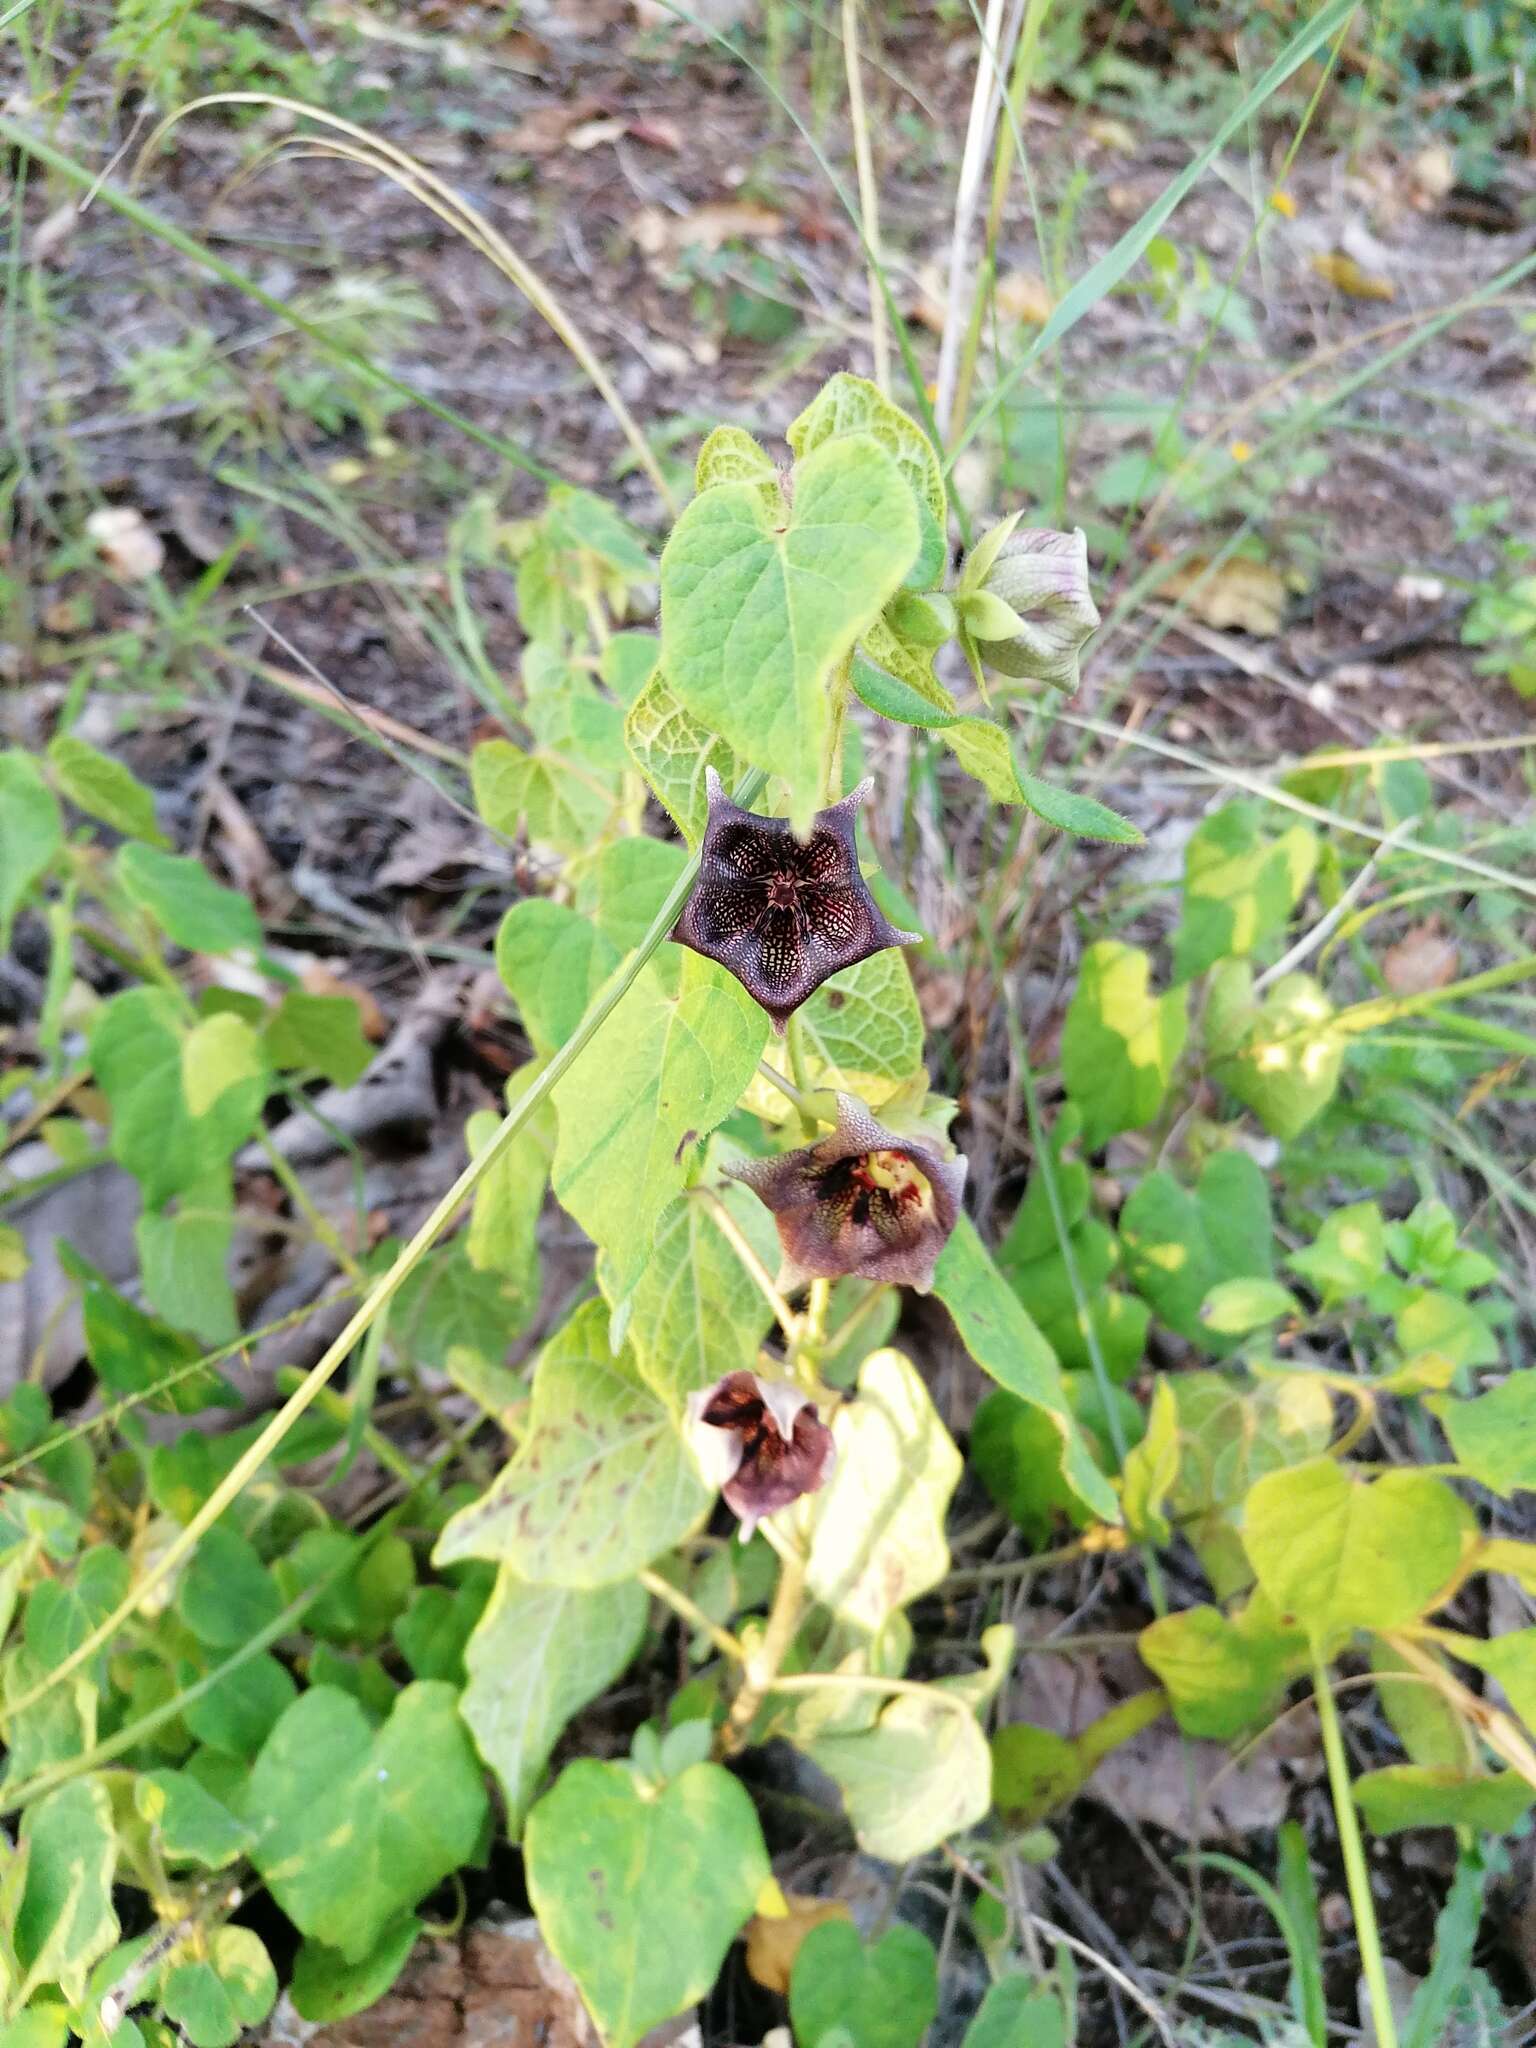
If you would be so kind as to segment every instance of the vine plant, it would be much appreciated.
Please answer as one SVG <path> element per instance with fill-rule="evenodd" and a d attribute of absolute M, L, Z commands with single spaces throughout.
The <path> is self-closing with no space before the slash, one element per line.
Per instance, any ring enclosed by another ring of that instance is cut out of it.
<path fill-rule="evenodd" d="M 772 1735 L 791 1742 L 834 1782 L 861 1847 L 898 1864 L 970 1830 L 976 1859 L 1029 1846 L 1106 1750 L 1164 1711 L 1191 1735 L 1242 1739 L 1311 1679 L 1380 2040 L 1394 2038 L 1355 1808 L 1374 1826 L 1506 1827 L 1536 1799 L 1536 1756 L 1519 1721 L 1473 1697 L 1454 1663 L 1492 1671 L 1527 1724 L 1536 1714 L 1536 1630 L 1484 1644 L 1433 1619 L 1476 1572 L 1536 1583 L 1535 1546 L 1483 1535 L 1452 1483 L 1536 1484 L 1529 1377 L 1473 1390 L 1498 1355 L 1495 1269 L 1433 1200 L 1392 1222 L 1369 1200 L 1320 1216 L 1291 1201 L 1287 1284 L 1277 1276 L 1272 1187 L 1237 1130 L 1188 1113 L 1195 1080 L 1283 1144 L 1299 1187 L 1309 1141 L 1338 1163 L 1354 1130 L 1392 1113 L 1390 1047 L 1369 1042 L 1421 998 L 1334 1005 L 1291 948 L 1263 969 L 1320 866 L 1310 827 L 1275 832 L 1257 803 L 1218 806 L 1189 841 L 1171 988 L 1154 992 L 1148 955 L 1111 939 L 1087 949 L 1063 1027 L 1064 1108 L 1047 1134 L 1019 1048 L 1036 1157 L 1022 1205 L 995 1256 L 966 1217 L 949 1103 L 931 1090 L 907 957 L 913 914 L 860 853 L 865 714 L 931 731 L 991 796 L 1086 837 L 1135 839 L 1114 811 L 1021 769 L 1003 712 L 1017 686 L 1069 691 L 1095 618 L 1082 536 L 994 527 L 950 579 L 942 468 L 924 432 L 869 383 L 839 374 L 790 427 L 785 472 L 739 427 L 717 429 L 660 559 L 660 636 L 615 625 L 654 563 L 601 500 L 557 486 L 537 522 L 509 529 L 472 507 L 478 547 L 511 554 L 529 643 L 501 735 L 475 746 L 470 781 L 483 820 L 547 860 L 552 886 L 505 912 L 495 956 L 533 1055 L 507 1082 L 507 1113 L 471 1119 L 468 1164 L 413 1238 L 349 1274 L 360 1298 L 346 1327 L 263 1426 L 152 1444 L 138 1411 L 217 1406 L 242 1341 L 223 1266 L 233 1221 L 230 1163 L 285 1090 L 358 1074 L 368 1051 L 335 998 L 185 992 L 167 953 L 261 954 L 251 906 L 159 842 L 148 792 L 77 736 L 0 756 L 0 927 L 30 898 L 45 908 L 62 959 L 82 901 L 137 980 L 93 1007 L 85 1073 L 69 1064 L 60 973 L 38 1031 L 45 1105 L 92 1081 L 115 1159 L 140 1186 L 141 1304 L 77 1261 L 86 1340 L 122 1443 L 100 1466 L 30 1384 L 0 1407 L 9 1485 L 0 1506 L 4 1809 L 22 1820 L 0 1859 L 0 2015 L 31 2048 L 86 2041 L 225 2048 L 272 2006 L 277 1974 L 238 1901 L 260 1882 L 300 1934 L 290 1993 L 307 2018 L 341 2020 L 387 1990 L 422 1930 L 422 1902 L 487 1850 L 491 1776 L 543 1930 L 614 2048 L 704 1996 L 750 1915 L 783 1913 L 755 1806 L 729 1759 Z M 1053 1561 L 1088 1549 L 1187 1542 L 1212 1598 L 1149 1622 L 1140 1648 L 1158 1683 L 1074 1742 L 1019 1722 L 984 1732 L 1016 1647 L 1006 1624 L 984 1631 L 978 1670 L 913 1678 L 910 1607 L 949 1573 L 946 1520 L 962 1461 L 895 1329 L 901 1287 L 932 1292 L 994 1387 L 975 1418 L 969 1454 L 998 1507 Z M 385 1352 L 400 1370 L 444 1370 L 511 1445 L 499 1473 L 445 1452 L 420 1471 L 372 1427 L 369 1407 Z M 629 1669 L 660 1626 L 679 1628 L 689 1678 L 625 1760 L 550 1762 L 567 1724 Z M 537 1224 L 548 1189 L 596 1247 L 593 1282 L 517 1378 L 503 1355 L 541 1303 Z M 1330 1682 L 1334 1660 L 1361 1645 L 1408 1760 L 1350 1785 Z M 353 1530 L 283 1475 L 305 1457 L 367 1441 L 391 1467 L 398 1498 Z M 842 1929 L 808 1937 L 789 1992 L 801 2048 L 856 2020 Z M 1433 1412 L 1454 1454 L 1441 1470 L 1376 1470 L 1359 1455 L 1385 1401 Z M 1168 1158 L 1107 1211 L 1084 1155 L 1150 1127 Z M 1147 1408 L 1130 1396 L 1153 1323 L 1211 1365 L 1154 1378 Z M 1341 1324 L 1367 1332 L 1368 1374 L 1332 1370 L 1307 1349 Z M 1466 1973 L 1445 1969 L 1409 2038 L 1433 2040 Z M 66 1177 L 97 1157 L 58 1115 L 41 1122 Z M 1445 1007 L 1530 973 L 1525 959 L 1435 994 Z M 982 704 L 964 709 L 934 669 L 953 642 Z M 1320 2048 L 1327 2015 L 1308 1991 L 1297 2018 Z M 1482 1867 L 1468 1846 L 1455 1898 L 1479 1895 Z M 148 1909 L 123 1939 L 124 1888 Z M 644 830 L 653 797 L 678 836 Z"/>

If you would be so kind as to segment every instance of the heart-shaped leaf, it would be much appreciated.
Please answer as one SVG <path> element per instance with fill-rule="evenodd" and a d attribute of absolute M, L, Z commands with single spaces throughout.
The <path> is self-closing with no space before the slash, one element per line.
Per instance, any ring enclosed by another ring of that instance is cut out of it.
<path fill-rule="evenodd" d="M 1319 1645 L 1328 1645 L 1338 1634 L 1360 1626 L 1386 1631 L 1417 1621 L 1434 1605 L 1457 1568 L 1464 1539 L 1475 1527 L 1470 1511 L 1441 1479 L 1409 1469 L 1388 1471 L 1370 1485 L 1326 1457 L 1264 1476 L 1250 1491 L 1244 1510 L 1243 1541 L 1261 1586 L 1280 1616 L 1293 1615 Z"/>
<path fill-rule="evenodd" d="M 685 1183 L 688 1148 L 707 1136 L 731 1111 L 755 1069 L 767 1032 L 767 1018 L 733 976 L 693 953 L 687 953 L 676 990 L 652 966 L 642 973 L 553 1094 L 560 1127 L 553 1170 L 554 1189 L 562 1204 L 609 1257 L 616 1299 L 624 1300 L 645 1268 L 658 1218 Z"/>
<path fill-rule="evenodd" d="M 166 2016 L 178 2025 L 193 2048 L 232 2048 L 246 2030 L 257 2026 L 269 2015 L 277 1995 L 277 1975 L 262 1941 L 251 1929 L 225 1925 L 208 1936 L 206 1955 L 174 1966 L 166 1976 L 160 1997 Z"/>
<path fill-rule="evenodd" d="M 1273 1236 L 1268 1185 L 1262 1170 L 1249 1154 L 1235 1149 L 1217 1153 L 1203 1168 L 1196 1192 L 1187 1191 L 1169 1174 L 1159 1170 L 1145 1176 L 1127 1202 L 1121 1216 L 1121 1238 L 1129 1279 L 1161 1319 L 1180 1336 L 1218 1353 L 1232 1350 L 1238 1340 L 1219 1336 L 1202 1321 L 1201 1305 L 1220 1281 L 1242 1277 L 1272 1277 Z"/>
<path fill-rule="evenodd" d="M 331 1686 L 313 1686 L 285 1712 L 255 1760 L 248 1783 L 244 1813 L 256 1834 L 250 1855 L 278 1903 L 302 1932 L 357 1963 L 373 1949 L 387 1927 L 475 1853 L 488 1805 L 482 1771 L 457 1710 L 457 1690 L 441 1682 L 418 1682 L 403 1689 L 383 1726 L 375 1730 L 358 1701 Z"/>
<path fill-rule="evenodd" d="M 631 1298 L 627 1337 L 645 1381 L 678 1413 L 689 1394 L 710 1386 L 733 1371 L 754 1369 L 760 1344 L 774 1318 L 772 1309 L 708 1206 L 694 1194 L 679 1195 L 658 1224 L 653 1255 Z M 720 1188 L 717 1197 L 764 1267 L 773 1272 L 779 1257 L 779 1242 L 772 1215 L 751 1191 L 734 1181 Z M 598 1280 L 607 1283 L 601 1261 Z"/>
<path fill-rule="evenodd" d="M 902 1353 L 889 1348 L 870 1355 L 859 1372 L 858 1397 L 840 1408 L 832 1424 L 837 1454 L 831 1477 L 819 1493 L 804 1498 L 794 1509 L 795 1522 L 808 1541 L 807 1583 L 816 1598 L 833 1613 L 875 1634 L 895 1612 L 935 1585 L 948 1569 L 949 1555 L 944 1531 L 948 1505 L 963 1468 L 960 1456 L 937 1414 L 921 1376 Z"/>
<path fill-rule="evenodd" d="M 757 1817 L 745 1788 L 717 1763 L 695 1763 L 657 1792 L 623 1764 L 583 1759 L 570 1764 L 529 1815 L 524 1838 L 528 1888 L 545 1939 L 575 1980 L 609 2048 L 631 2048 L 648 2030 L 699 2000 L 713 1984 L 730 1943 L 752 1912 L 771 1870 Z"/>
<path fill-rule="evenodd" d="M 625 1578 L 681 1538 L 706 1507 L 710 1497 L 672 1411 L 643 1379 L 629 1344 L 613 1353 L 605 1304 L 591 1301 L 578 1310 L 546 1346 L 538 1362 L 529 1428 L 517 1455 L 483 1497 L 450 1519 L 434 1553 L 439 1564 L 480 1556 L 509 1564 L 529 1583 L 595 1588 Z"/>
<path fill-rule="evenodd" d="M 1206 1016 L 1206 1040 L 1214 1074 L 1225 1088 L 1256 1113 L 1270 1133 L 1285 1139 L 1293 1138 L 1329 1104 L 1338 1088 L 1345 1041 L 1332 1027 L 1334 1008 L 1314 978 L 1300 971 L 1283 976 L 1257 1002 L 1252 994 L 1253 973 L 1246 960 L 1224 961 L 1212 978 Z"/>
<path fill-rule="evenodd" d="M 938 2011 L 938 1962 L 931 1942 L 917 1929 L 899 1921 L 866 1947 L 855 1927 L 845 1920 L 827 1920 L 807 1933 L 796 1956 L 790 1984 L 790 2017 L 797 2041 L 818 2045 L 833 2027 L 844 2028 L 858 2048 L 916 2048 Z"/>
<path fill-rule="evenodd" d="M 504 1565 L 490 1601 L 466 1648 L 469 1677 L 460 1708 L 481 1752 L 501 1784 L 508 1805 L 508 1835 L 514 1840 L 554 1744 L 572 1716 L 622 1674 L 638 1648 L 647 1615 L 647 1596 L 635 1580 L 592 1590 L 526 1584 Z"/>
<path fill-rule="evenodd" d="M 636 699 L 626 719 L 625 738 L 630 754 L 657 798 L 692 847 L 698 846 L 708 820 L 707 770 L 713 766 L 726 789 L 735 787 L 740 778 L 740 762 L 727 744 L 694 716 L 658 669 Z"/>
<path fill-rule="evenodd" d="M 919 547 L 919 521 L 915 501 L 896 461 L 870 435 L 858 434 L 829 440 L 795 467 L 793 508 L 777 514 L 752 482 L 720 484 L 692 499 L 675 526 L 661 561 L 662 661 L 670 683 L 685 705 L 744 760 L 782 776 L 790 788 L 793 821 L 803 829 L 821 801 L 822 764 L 831 716 L 825 680 L 900 584 Z"/>
<path fill-rule="evenodd" d="M 1315 870 L 1318 848 L 1316 834 L 1300 823 L 1277 837 L 1266 832 L 1262 807 L 1257 802 L 1235 801 L 1223 805 L 1201 824 L 1186 847 L 1183 919 L 1175 940 L 1174 966 L 1177 979 L 1190 979 L 1226 957 L 1250 955 L 1263 940 L 1282 930 Z"/>
<path fill-rule="evenodd" d="M 1103 941 L 1089 947 L 1082 958 L 1077 985 L 1067 1011 L 1062 1034 L 1062 1068 L 1068 1093 L 1083 1113 L 1083 1146 L 1093 1151 L 1114 1134 L 1148 1123 L 1156 1114 L 1185 1041 L 1187 993 L 1181 989 L 1154 998 L 1149 989 L 1150 960 L 1143 950 L 1114 941 Z"/>

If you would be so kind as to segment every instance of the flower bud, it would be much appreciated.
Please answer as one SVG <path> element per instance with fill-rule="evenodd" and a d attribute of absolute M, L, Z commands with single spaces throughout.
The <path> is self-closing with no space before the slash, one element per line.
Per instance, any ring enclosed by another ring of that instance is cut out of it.
<path fill-rule="evenodd" d="M 1007 675 L 1071 691 L 1078 686 L 1080 649 L 1101 621 L 1090 591 L 1085 533 L 1016 528 L 1010 520 L 984 537 L 965 566 L 957 595 L 962 628 L 986 665 Z"/>

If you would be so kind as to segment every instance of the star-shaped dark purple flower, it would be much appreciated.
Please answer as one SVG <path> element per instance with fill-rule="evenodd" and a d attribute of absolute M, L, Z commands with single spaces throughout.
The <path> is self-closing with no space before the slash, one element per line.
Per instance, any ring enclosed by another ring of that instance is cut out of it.
<path fill-rule="evenodd" d="M 834 1465 L 833 1436 L 808 1398 L 788 1382 L 767 1380 L 741 1369 L 689 1398 L 689 1430 L 702 1470 L 741 1521 L 743 1540 L 751 1536 L 759 1520 L 822 1486 Z"/>
<path fill-rule="evenodd" d="M 831 1278 L 851 1274 L 929 1291 L 936 1262 L 958 1218 L 967 1169 L 964 1157 L 945 1158 L 933 1145 L 886 1129 L 857 1098 L 838 1094 L 838 1123 L 831 1134 L 806 1147 L 773 1158 L 749 1161 L 726 1170 L 750 1186 L 774 1214 L 785 1262 L 780 1283 L 787 1289 L 813 1277 Z"/>
<path fill-rule="evenodd" d="M 814 814 L 808 839 L 798 840 L 787 821 L 744 811 L 729 800 L 715 771 L 707 770 L 708 821 L 701 848 L 699 877 L 671 937 L 731 971 L 782 1032 L 789 1016 L 830 976 L 889 946 L 919 942 L 922 935 L 896 929 L 880 911 L 860 873 L 855 842 L 855 816 L 873 784 L 867 779 L 839 803 Z"/>

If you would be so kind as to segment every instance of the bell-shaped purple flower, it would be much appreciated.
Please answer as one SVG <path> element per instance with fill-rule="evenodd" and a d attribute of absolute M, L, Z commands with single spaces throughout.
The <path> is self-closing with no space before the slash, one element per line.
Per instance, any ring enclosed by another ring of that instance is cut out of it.
<path fill-rule="evenodd" d="M 930 1288 L 936 1261 L 958 1218 L 967 1169 L 964 1157 L 945 1158 L 932 1144 L 887 1130 L 858 1099 L 839 1093 L 837 1126 L 829 1135 L 800 1150 L 731 1167 L 727 1172 L 751 1186 L 775 1216 L 784 1258 L 781 1284 L 790 1288 L 809 1278 L 854 1274 L 877 1281 L 906 1284 L 923 1293 Z"/>
<path fill-rule="evenodd" d="M 830 976 L 889 946 L 919 942 L 921 935 L 896 929 L 880 911 L 860 873 L 855 842 L 855 814 L 873 786 L 868 779 L 839 803 L 814 814 L 808 839 L 798 840 L 787 821 L 744 811 L 729 800 L 716 772 L 707 770 L 708 821 L 701 847 L 699 877 L 671 937 L 731 971 L 782 1032 L 789 1016 Z"/>
<path fill-rule="evenodd" d="M 712 1387 L 689 1397 L 688 1411 L 689 1434 L 705 1479 L 719 1487 L 727 1504 L 741 1521 L 743 1541 L 752 1534 L 759 1520 L 824 1485 L 834 1463 L 834 1438 L 812 1402 L 794 1386 L 742 1370 L 727 1375 Z"/>

